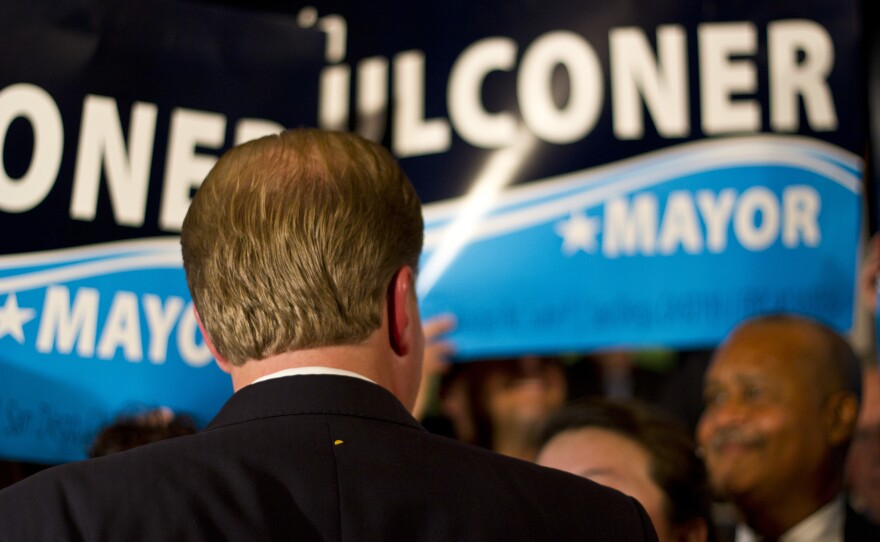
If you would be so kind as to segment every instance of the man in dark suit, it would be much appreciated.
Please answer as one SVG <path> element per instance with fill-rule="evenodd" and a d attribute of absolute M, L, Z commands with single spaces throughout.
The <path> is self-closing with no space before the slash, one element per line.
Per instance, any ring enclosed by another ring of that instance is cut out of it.
<path fill-rule="evenodd" d="M 846 453 L 853 434 L 859 406 L 860 370 L 858 359 L 846 341 L 829 328 L 808 318 L 786 315 L 757 317 L 740 325 L 717 350 L 706 375 L 704 387 L 705 409 L 698 425 L 697 434 L 713 488 L 722 497 L 731 500 L 741 519 L 734 538 L 738 542 L 765 540 L 847 542 L 880 540 L 880 528 L 867 522 L 848 508 L 842 486 Z"/>
<path fill-rule="evenodd" d="M 44 472 L 0 493 L 0 538 L 4 540 L 261 540 L 657 540 L 644 510 L 631 498 L 577 477 L 498 455 L 427 433 L 410 415 L 419 385 L 424 339 L 413 285 L 423 231 L 420 203 L 409 181 L 385 149 L 350 134 L 297 130 L 243 144 L 222 156 L 197 193 L 184 223 L 181 240 L 187 278 L 204 335 L 221 368 L 229 373 L 236 392 L 204 432 Z"/>

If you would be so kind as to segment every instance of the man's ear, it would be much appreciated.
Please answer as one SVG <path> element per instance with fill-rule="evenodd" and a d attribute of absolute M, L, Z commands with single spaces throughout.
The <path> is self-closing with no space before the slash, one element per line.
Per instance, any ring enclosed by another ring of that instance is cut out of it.
<path fill-rule="evenodd" d="M 828 399 L 826 409 L 828 421 L 828 432 L 827 434 L 830 445 L 836 446 L 847 442 L 851 439 L 854 432 L 858 414 L 859 406 L 857 398 L 851 393 L 847 391 L 839 391 L 832 394 Z"/>
<path fill-rule="evenodd" d="M 395 353 L 400 356 L 407 355 L 412 347 L 411 340 L 407 334 L 408 328 L 413 321 L 414 315 L 410 314 L 411 308 L 409 303 L 410 297 L 415 295 L 413 290 L 415 281 L 413 270 L 408 266 L 404 266 L 396 272 L 389 285 L 386 302 L 390 344 Z"/>
<path fill-rule="evenodd" d="M 201 332 L 206 345 L 214 357 L 217 364 L 221 370 L 227 373 L 230 373 L 231 364 L 221 356 L 218 354 L 217 350 L 205 328 L 197 309 L 193 305 L 193 311 L 199 328 Z"/>

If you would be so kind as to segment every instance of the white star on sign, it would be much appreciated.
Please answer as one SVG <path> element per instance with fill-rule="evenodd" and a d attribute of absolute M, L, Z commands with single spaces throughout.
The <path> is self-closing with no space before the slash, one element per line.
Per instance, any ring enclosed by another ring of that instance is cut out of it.
<path fill-rule="evenodd" d="M 594 217 L 589 217 L 582 211 L 577 214 L 573 213 L 568 220 L 557 223 L 555 230 L 563 239 L 562 252 L 570 256 L 581 250 L 589 254 L 595 253 L 597 246 L 596 236 L 600 228 L 598 219 Z"/>
<path fill-rule="evenodd" d="M 0 338 L 10 335 L 17 340 L 20 344 L 24 344 L 24 339 L 23 325 L 33 319 L 35 315 L 35 311 L 27 308 L 19 308 L 15 293 L 10 293 L 7 297 L 4 305 L 0 310 Z"/>

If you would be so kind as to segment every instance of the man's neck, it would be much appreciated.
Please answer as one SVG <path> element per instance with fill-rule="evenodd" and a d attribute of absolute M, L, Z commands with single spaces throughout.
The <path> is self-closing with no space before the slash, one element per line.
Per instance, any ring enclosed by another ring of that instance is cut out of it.
<path fill-rule="evenodd" d="M 356 372 L 347 370 L 317 366 L 310 366 L 308 367 L 283 369 L 283 370 L 261 377 L 253 381 L 252 384 L 283 377 L 290 376 L 321 375 L 327 375 L 344 376 L 356 378 L 376 384 L 375 382 Z"/>
<path fill-rule="evenodd" d="M 825 487 L 820 490 L 812 492 L 798 488 L 790 488 L 784 494 L 771 499 L 739 500 L 734 503 L 740 514 L 744 523 L 748 525 L 751 529 L 765 538 L 777 538 L 830 502 L 837 496 L 841 489 L 839 482 L 831 487 Z"/>
<path fill-rule="evenodd" d="M 417 319 L 406 333 L 406 342 L 409 346 L 399 352 L 389 339 L 390 335 L 387 318 L 383 318 L 381 326 L 360 343 L 348 345 L 336 345 L 290 351 L 257 360 L 250 360 L 236 367 L 221 359 L 217 359 L 221 367 L 230 374 L 235 392 L 260 378 L 282 370 L 309 367 L 324 367 L 354 372 L 359 374 L 390 391 L 411 412 L 418 392 L 422 358 L 422 329 Z"/>
<path fill-rule="evenodd" d="M 242 365 L 230 367 L 230 374 L 235 392 L 244 387 L 265 376 L 287 369 L 294 369 L 308 367 L 324 367 L 349 371 L 359 374 L 386 388 L 391 389 L 391 379 L 387 361 L 383 363 L 378 352 L 365 343 L 356 345 L 339 345 L 287 352 L 259 360 L 249 361 Z"/>

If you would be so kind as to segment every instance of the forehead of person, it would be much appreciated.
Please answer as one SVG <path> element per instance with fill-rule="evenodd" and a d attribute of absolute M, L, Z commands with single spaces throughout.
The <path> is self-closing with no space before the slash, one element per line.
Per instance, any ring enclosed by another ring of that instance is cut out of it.
<path fill-rule="evenodd" d="M 852 428 L 850 419 L 857 408 L 843 390 L 845 382 L 836 364 L 847 361 L 835 359 L 839 354 L 834 333 L 809 320 L 793 317 L 759 319 L 740 326 L 717 351 L 706 376 L 704 388 L 705 410 L 698 425 L 697 436 L 704 453 L 713 488 L 722 495 L 735 498 L 777 502 L 785 495 L 799 490 L 820 500 L 829 492 L 836 492 L 832 450 L 849 440 Z"/>

